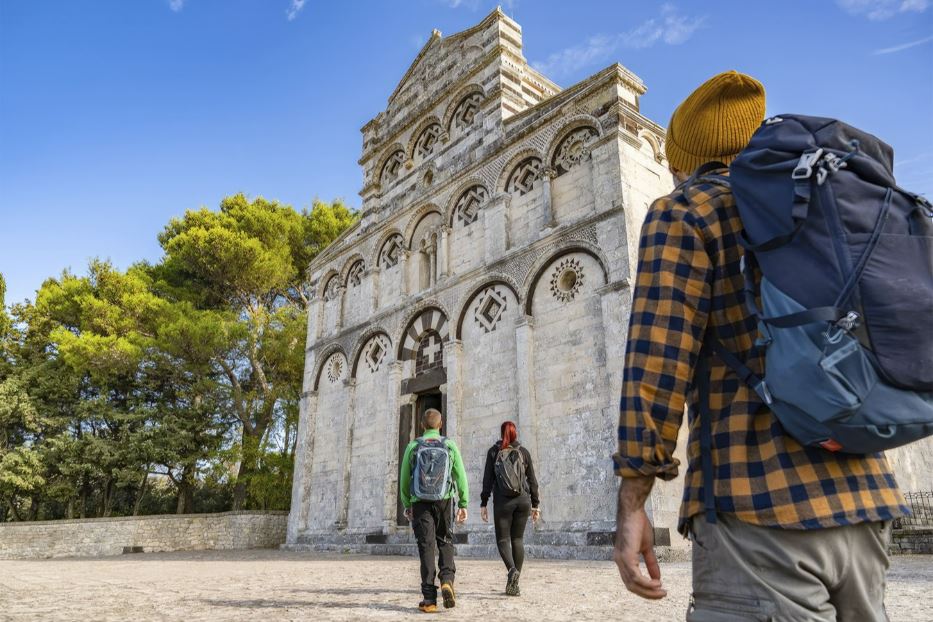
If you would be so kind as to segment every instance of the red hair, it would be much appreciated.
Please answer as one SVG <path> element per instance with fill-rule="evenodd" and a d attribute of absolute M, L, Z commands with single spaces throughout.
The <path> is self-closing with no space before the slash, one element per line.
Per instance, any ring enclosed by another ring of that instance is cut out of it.
<path fill-rule="evenodd" d="M 501 448 L 504 449 L 509 447 L 517 438 L 517 431 L 515 423 L 511 421 L 504 421 L 501 426 L 501 433 L 502 441 Z"/>

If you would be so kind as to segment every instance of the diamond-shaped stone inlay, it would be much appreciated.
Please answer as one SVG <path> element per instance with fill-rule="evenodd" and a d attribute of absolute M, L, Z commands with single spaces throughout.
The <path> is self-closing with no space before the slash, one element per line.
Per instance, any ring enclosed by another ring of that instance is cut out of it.
<path fill-rule="evenodd" d="M 383 166 L 380 179 L 382 183 L 393 181 L 398 177 L 400 173 L 405 160 L 405 153 L 399 150 L 394 153 L 388 158 Z"/>
<path fill-rule="evenodd" d="M 584 275 L 581 262 L 572 258 L 568 258 L 559 262 L 552 274 L 550 281 L 550 291 L 560 302 L 567 302 L 572 301 L 582 287 L 584 282 Z"/>
<path fill-rule="evenodd" d="M 384 337 L 377 336 L 371 339 L 364 355 L 364 359 L 370 371 L 374 373 L 378 371 L 388 349 L 388 345 Z"/>
<path fill-rule="evenodd" d="M 514 194 L 524 195 L 533 189 L 534 182 L 539 175 L 542 163 L 540 159 L 536 157 L 529 157 L 517 165 L 510 175 L 506 185 L 506 192 Z"/>
<path fill-rule="evenodd" d="M 352 286 L 358 286 L 361 284 L 364 268 L 364 262 L 361 260 L 357 260 L 351 267 L 348 274 L 348 283 Z"/>
<path fill-rule="evenodd" d="M 422 158 L 428 157 L 433 151 L 439 139 L 442 132 L 441 126 L 435 123 L 424 130 L 419 137 L 416 143 L 415 151 L 418 156 Z"/>
<path fill-rule="evenodd" d="M 384 267 L 388 268 L 397 265 L 401 257 L 401 254 L 404 249 L 404 240 L 400 234 L 396 234 L 389 239 L 383 246 L 380 256 L 380 264 Z"/>
<path fill-rule="evenodd" d="M 480 109 L 480 104 L 482 100 L 482 94 L 477 92 L 466 97 L 458 106 L 453 116 L 452 127 L 458 131 L 464 131 L 471 125 Z"/>
<path fill-rule="evenodd" d="M 486 189 L 479 184 L 468 189 L 460 196 L 455 207 L 458 220 L 466 226 L 476 221 L 480 209 L 485 202 L 487 197 Z"/>
<path fill-rule="evenodd" d="M 474 320 L 483 328 L 486 333 L 491 332 L 495 329 L 498 323 L 507 307 L 507 300 L 501 291 L 494 287 L 489 287 L 479 296 L 479 300 L 474 310 Z"/>

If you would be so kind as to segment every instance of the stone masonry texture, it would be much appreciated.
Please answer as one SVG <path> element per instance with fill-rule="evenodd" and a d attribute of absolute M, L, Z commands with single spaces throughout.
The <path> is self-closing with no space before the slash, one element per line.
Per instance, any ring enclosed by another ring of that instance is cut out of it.
<path fill-rule="evenodd" d="M 168 515 L 6 523 L 0 523 L 0 559 L 109 556 L 122 554 L 124 550 L 141 552 L 244 549 L 277 547 L 285 541 L 287 512 L 264 512 L 240 511 L 212 514 Z"/>

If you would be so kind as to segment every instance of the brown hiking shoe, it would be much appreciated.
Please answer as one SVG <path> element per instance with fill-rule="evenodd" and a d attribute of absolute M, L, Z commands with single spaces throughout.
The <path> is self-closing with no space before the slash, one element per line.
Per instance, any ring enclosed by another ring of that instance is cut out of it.
<path fill-rule="evenodd" d="M 426 613 L 433 613 L 437 612 L 437 606 L 436 602 L 425 601 L 421 601 L 418 606 L 420 611 Z"/>
<path fill-rule="evenodd" d="M 445 609 L 446 608 L 451 608 L 455 607 L 456 601 L 455 592 L 452 584 L 448 583 L 442 583 L 441 588 L 441 592 Z"/>

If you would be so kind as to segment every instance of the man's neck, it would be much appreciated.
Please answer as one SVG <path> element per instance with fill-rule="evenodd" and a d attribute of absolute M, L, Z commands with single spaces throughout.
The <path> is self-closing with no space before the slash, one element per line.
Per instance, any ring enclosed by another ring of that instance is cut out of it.
<path fill-rule="evenodd" d="M 423 436 L 439 436 L 441 432 L 437 429 L 433 429 L 429 428 L 424 431 Z"/>

